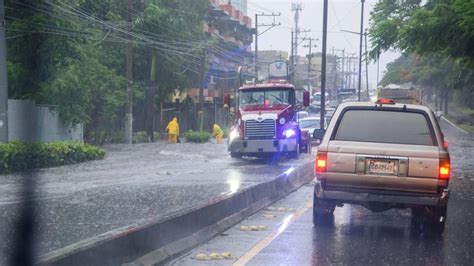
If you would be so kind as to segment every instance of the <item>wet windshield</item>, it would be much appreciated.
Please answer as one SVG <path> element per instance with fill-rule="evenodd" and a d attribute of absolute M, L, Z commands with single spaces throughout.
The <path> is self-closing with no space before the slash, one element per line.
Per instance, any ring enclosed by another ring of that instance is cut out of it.
<path fill-rule="evenodd" d="M 291 103 L 290 96 L 290 90 L 272 90 L 250 91 L 241 91 L 239 95 L 240 101 L 240 106 L 259 105 L 273 106 L 276 105 L 288 105 Z"/>

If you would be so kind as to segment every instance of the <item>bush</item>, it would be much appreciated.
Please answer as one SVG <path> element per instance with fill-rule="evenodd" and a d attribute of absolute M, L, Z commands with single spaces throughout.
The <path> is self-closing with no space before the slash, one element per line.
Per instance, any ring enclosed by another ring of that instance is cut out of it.
<path fill-rule="evenodd" d="M 143 131 L 138 131 L 140 132 L 134 132 L 133 135 L 132 142 L 133 144 L 144 143 L 148 143 L 149 141 L 148 135 L 147 132 Z M 159 141 L 161 137 L 160 133 L 158 132 L 154 132 L 154 137 L 155 141 Z"/>
<path fill-rule="evenodd" d="M 187 142 L 202 143 L 208 142 L 211 138 L 212 136 L 209 132 L 201 131 L 191 131 L 193 130 L 189 131 L 185 134 L 186 140 Z"/>
<path fill-rule="evenodd" d="M 26 143 L 20 142 L 0 143 L 0 173 L 5 173 L 17 171 L 21 171 L 38 168 L 59 166 L 93 160 L 103 159 L 105 156 L 105 151 L 95 146 L 94 146 L 80 142 L 64 141 L 59 142 L 43 143 Z"/>

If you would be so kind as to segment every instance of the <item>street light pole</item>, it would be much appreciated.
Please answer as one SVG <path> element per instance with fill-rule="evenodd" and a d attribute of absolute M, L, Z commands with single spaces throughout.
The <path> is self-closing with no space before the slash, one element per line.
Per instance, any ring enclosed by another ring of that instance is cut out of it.
<path fill-rule="evenodd" d="M 359 64 L 358 83 L 358 100 L 360 103 L 361 99 L 361 80 L 362 58 L 362 54 L 363 36 L 363 28 L 364 20 L 363 22 L 364 16 L 364 4 L 365 0 L 361 0 L 361 15 L 360 34 L 360 43 L 359 60 Z"/>
<path fill-rule="evenodd" d="M 323 11 L 323 23 L 322 46 L 322 55 L 321 78 L 321 101 L 320 128 L 324 130 L 325 126 L 324 120 L 325 118 L 325 103 L 326 81 L 326 63 L 327 50 L 326 52 L 327 46 L 327 35 L 328 13 L 328 0 L 324 0 Z"/>

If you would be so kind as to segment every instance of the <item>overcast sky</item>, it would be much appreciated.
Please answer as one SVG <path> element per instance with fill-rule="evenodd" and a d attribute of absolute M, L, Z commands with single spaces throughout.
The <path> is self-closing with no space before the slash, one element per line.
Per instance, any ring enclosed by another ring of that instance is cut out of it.
<path fill-rule="evenodd" d="M 291 51 L 291 28 L 294 28 L 294 14 L 291 10 L 292 1 L 302 3 L 303 10 L 301 10 L 299 28 L 311 30 L 307 37 L 312 37 L 320 40 L 315 43 L 319 46 L 312 51 L 320 52 L 321 48 L 322 32 L 323 0 L 248 0 L 248 15 L 254 19 L 255 13 L 259 13 L 264 12 L 269 13 L 273 12 L 277 13 L 281 13 L 281 17 L 276 17 L 276 23 L 281 22 L 282 25 L 274 28 L 259 37 L 259 50 L 280 50 Z M 360 32 L 361 0 L 329 0 L 328 15 L 328 53 L 330 53 L 332 48 L 339 49 L 345 49 L 346 52 L 359 54 L 359 35 L 341 32 L 341 30 L 346 30 Z M 380 66 L 380 79 L 381 79 L 387 63 L 396 59 L 400 53 L 392 52 L 388 52 L 381 55 Z M 370 14 L 377 0 L 365 0 L 364 28 L 369 27 Z M 372 85 L 376 85 L 376 76 L 377 72 L 376 63 L 369 64 L 369 80 Z M 259 23 L 273 23 L 273 18 L 259 18 Z M 308 52 L 307 48 L 301 47 L 297 50 L 299 55 L 306 55 Z M 371 45 L 369 39 L 369 51 Z"/>

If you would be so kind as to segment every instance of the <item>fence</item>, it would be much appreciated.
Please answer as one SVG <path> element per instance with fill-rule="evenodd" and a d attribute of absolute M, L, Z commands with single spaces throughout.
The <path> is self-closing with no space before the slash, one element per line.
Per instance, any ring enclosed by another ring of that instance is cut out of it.
<path fill-rule="evenodd" d="M 83 127 L 81 124 L 74 126 L 63 121 L 61 119 L 54 106 L 38 105 L 32 101 L 26 100 L 16 100 L 10 99 L 8 102 L 8 119 L 9 123 L 8 128 L 9 141 L 19 140 L 20 141 L 30 142 L 37 141 L 48 142 L 62 140 L 70 140 L 83 141 Z"/>
<path fill-rule="evenodd" d="M 176 116 L 179 122 L 181 132 L 183 133 L 189 130 L 200 130 L 200 125 L 198 119 L 198 104 L 192 103 L 193 104 L 173 103 L 165 103 L 155 112 L 154 127 L 155 131 L 161 132 L 165 132 L 167 124 Z M 223 104 L 205 103 L 203 106 L 203 116 L 202 127 L 204 131 L 212 131 L 212 126 L 215 122 L 225 129 L 229 124 L 228 117 L 229 110 L 223 107 Z M 143 112 L 138 111 L 134 113 L 134 131 L 146 131 L 146 118 Z"/>

